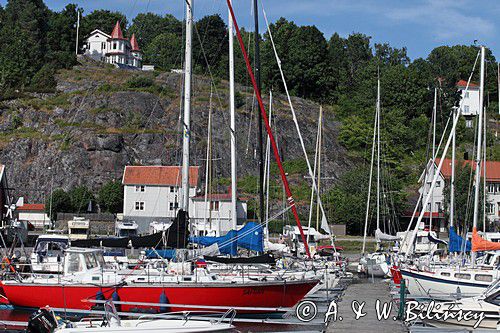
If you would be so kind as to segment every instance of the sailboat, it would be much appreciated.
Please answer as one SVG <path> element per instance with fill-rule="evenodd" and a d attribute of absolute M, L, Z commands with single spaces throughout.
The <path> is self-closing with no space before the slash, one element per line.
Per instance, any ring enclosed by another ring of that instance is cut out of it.
<path fill-rule="evenodd" d="M 401 273 L 407 282 L 407 286 L 412 297 L 420 297 L 447 300 L 452 300 L 466 296 L 470 297 L 479 295 L 486 290 L 490 284 L 500 278 L 500 273 L 497 267 L 493 269 L 483 269 L 477 266 L 476 257 L 477 251 L 500 249 L 499 244 L 486 241 L 479 236 L 477 232 L 479 201 L 479 191 L 481 168 L 482 128 L 484 96 L 485 58 L 485 47 L 481 46 L 480 55 L 481 57 L 479 111 L 478 128 L 475 169 L 474 205 L 473 218 L 473 232 L 471 258 L 469 266 L 458 265 L 454 266 L 449 265 L 425 271 L 410 267 L 400 268 Z M 459 107 L 459 112 L 454 116 L 453 125 L 451 132 L 438 165 L 437 171 L 433 178 L 429 192 L 432 192 L 437 180 L 437 175 L 441 169 L 448 149 L 453 139 L 461 109 Z M 412 239 L 414 242 L 418 225 L 423 217 L 419 216 Z M 430 200 L 429 193 L 424 200 L 424 208 Z"/>
<path fill-rule="evenodd" d="M 380 183 L 380 126 L 381 100 L 380 78 L 377 79 L 377 97 L 375 117 L 373 136 L 368 193 L 365 220 L 362 254 L 364 255 L 360 260 L 358 268 L 358 273 L 365 273 L 371 276 L 380 277 L 391 276 L 390 261 L 387 254 L 379 251 L 372 253 L 365 254 L 366 238 L 368 227 L 371 192 L 371 187 L 372 181 L 375 151 L 377 151 L 377 175 L 376 216 L 376 226 L 375 237 L 377 244 L 377 248 L 379 247 L 381 242 L 393 241 L 397 241 L 399 237 L 387 234 L 381 231 L 380 226 L 380 192 L 381 188 Z"/>

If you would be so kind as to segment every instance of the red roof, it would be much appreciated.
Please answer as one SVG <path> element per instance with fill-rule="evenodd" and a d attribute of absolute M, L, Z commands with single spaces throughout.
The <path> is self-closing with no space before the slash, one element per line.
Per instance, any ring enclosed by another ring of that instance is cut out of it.
<path fill-rule="evenodd" d="M 111 38 L 114 39 L 124 39 L 122 31 L 120 26 L 120 22 L 118 21 L 117 21 L 115 26 L 111 34 Z"/>
<path fill-rule="evenodd" d="M 19 211 L 45 211 L 45 204 L 25 204 L 22 206 L 20 206 L 16 209 Z"/>
<path fill-rule="evenodd" d="M 500 161 L 486 161 L 486 177 L 487 181 L 500 182 Z M 445 159 L 442 166 L 441 170 L 441 174 L 446 178 L 451 178 L 451 159 Z M 464 166 L 468 164 L 473 166 L 474 171 L 476 164 L 472 160 L 467 160 L 462 162 Z M 481 178 L 484 174 L 484 167 L 481 163 Z M 435 162 L 436 166 L 440 164 L 440 160 L 438 157 Z"/>
<path fill-rule="evenodd" d="M 231 199 L 231 193 L 215 193 L 207 195 L 207 199 L 211 201 L 230 201 Z M 198 200 L 203 200 L 205 199 L 205 195 L 199 195 L 194 197 L 191 199 Z"/>
<path fill-rule="evenodd" d="M 467 86 L 467 81 L 465 80 L 459 80 L 456 85 L 457 87 L 462 88 L 466 88 Z M 471 82 L 470 81 L 469 88 L 479 88 L 479 85 L 475 83 Z"/>
<path fill-rule="evenodd" d="M 140 53 L 140 50 L 137 40 L 134 33 L 133 35 L 132 33 L 132 36 L 130 40 L 132 51 L 139 51 Z"/>
<path fill-rule="evenodd" d="M 125 169 L 122 182 L 125 185 L 156 185 L 179 186 L 181 185 L 181 175 L 182 171 L 180 166 L 126 166 Z M 196 187 L 198 183 L 199 171 L 199 166 L 192 166 L 189 171 L 189 182 L 191 187 Z"/>
<path fill-rule="evenodd" d="M 444 213 L 438 212 L 432 212 L 432 217 L 435 218 L 440 218 L 444 217 Z M 428 218 L 430 216 L 429 212 L 425 212 L 423 216 Z M 415 214 L 416 217 L 420 216 L 420 212 L 418 210 Z"/>

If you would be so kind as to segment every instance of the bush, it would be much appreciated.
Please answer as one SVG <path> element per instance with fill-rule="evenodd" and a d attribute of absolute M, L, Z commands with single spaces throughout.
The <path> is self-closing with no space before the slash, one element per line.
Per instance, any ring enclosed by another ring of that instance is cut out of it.
<path fill-rule="evenodd" d="M 154 82 L 152 78 L 144 76 L 135 76 L 133 77 L 127 81 L 127 87 L 132 88 L 145 88 L 150 87 L 154 85 Z"/>
<path fill-rule="evenodd" d="M 102 186 L 98 193 L 98 202 L 102 210 L 106 212 L 113 213 L 118 213 L 122 211 L 123 205 L 123 187 L 118 181 L 111 180 Z"/>
<path fill-rule="evenodd" d="M 51 195 L 47 199 L 45 205 L 45 211 L 49 216 L 51 220 L 57 219 L 57 212 L 68 212 L 72 210 L 70 200 L 69 194 L 60 188 L 53 191 Z"/>
<path fill-rule="evenodd" d="M 74 188 L 70 190 L 68 194 L 73 212 L 77 213 L 86 212 L 90 201 L 94 201 L 94 196 L 90 190 L 86 186 L 82 185 Z"/>
<path fill-rule="evenodd" d="M 33 90 L 37 92 L 54 92 L 57 84 L 55 77 L 56 71 L 54 67 L 50 64 L 46 64 L 33 76 L 30 87 L 32 91 Z"/>

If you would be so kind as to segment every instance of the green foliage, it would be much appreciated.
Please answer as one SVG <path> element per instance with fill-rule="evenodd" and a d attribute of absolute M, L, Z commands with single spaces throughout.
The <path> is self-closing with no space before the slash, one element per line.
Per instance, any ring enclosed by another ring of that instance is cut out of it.
<path fill-rule="evenodd" d="M 45 204 L 45 208 L 46 212 L 52 220 L 57 219 L 57 213 L 61 212 L 71 212 L 72 208 L 70 197 L 67 192 L 60 188 L 54 190 L 51 195 L 47 198 Z"/>
<path fill-rule="evenodd" d="M 71 189 L 68 193 L 71 205 L 73 212 L 78 213 L 86 212 L 88 205 L 90 201 L 94 201 L 94 195 L 87 186 L 81 185 Z"/>
<path fill-rule="evenodd" d="M 104 184 L 100 189 L 98 193 L 98 202 L 102 210 L 106 212 L 113 213 L 117 213 L 122 211 L 123 207 L 123 187 L 120 182 L 112 180 Z"/>
<path fill-rule="evenodd" d="M 46 64 L 34 75 L 31 81 L 31 86 L 30 88 L 36 91 L 41 92 L 54 92 L 57 84 L 55 77 L 56 72 L 54 67 L 50 64 Z"/>
<path fill-rule="evenodd" d="M 128 22 L 124 14 L 118 12 L 114 12 L 107 10 L 94 10 L 89 14 L 84 16 L 81 21 L 81 28 L 80 32 L 82 39 L 90 34 L 93 30 L 98 29 L 110 35 L 117 21 L 119 22 L 121 27 L 124 34 L 126 33 L 126 29 Z"/>
<path fill-rule="evenodd" d="M 135 76 L 130 79 L 126 83 L 129 88 L 143 88 L 150 87 L 154 85 L 154 82 L 152 78 L 144 76 Z"/>
<path fill-rule="evenodd" d="M 144 48 L 145 58 L 152 62 L 157 67 L 164 70 L 168 70 L 178 68 L 182 68 L 182 45 L 181 36 L 173 33 L 164 32 L 158 35 L 148 44 Z"/>

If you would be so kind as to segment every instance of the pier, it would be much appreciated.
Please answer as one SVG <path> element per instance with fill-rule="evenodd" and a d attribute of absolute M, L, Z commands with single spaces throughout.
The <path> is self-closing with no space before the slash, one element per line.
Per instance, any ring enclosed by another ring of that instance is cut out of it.
<path fill-rule="evenodd" d="M 406 326 L 399 320 L 394 320 L 397 316 L 398 309 L 396 305 L 392 300 L 388 283 L 384 280 L 376 279 L 375 280 L 363 278 L 356 279 L 348 287 L 338 303 L 338 310 L 339 316 L 337 321 L 329 324 L 326 332 L 356 332 L 360 333 L 369 332 L 390 332 L 398 333 L 407 332 Z M 392 304 L 391 312 L 387 320 L 378 320 L 375 306 L 378 299 L 382 303 Z M 360 303 L 365 302 L 362 310 L 366 315 L 356 320 L 351 304 L 356 301 Z"/>

